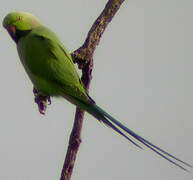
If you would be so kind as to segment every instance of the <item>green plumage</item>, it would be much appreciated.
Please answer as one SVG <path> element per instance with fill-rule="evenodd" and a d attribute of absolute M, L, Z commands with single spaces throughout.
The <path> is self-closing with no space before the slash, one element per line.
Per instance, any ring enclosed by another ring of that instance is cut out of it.
<path fill-rule="evenodd" d="M 51 30 L 46 27 L 36 18 L 32 15 L 28 13 L 20 12 L 14 12 L 9 14 L 4 18 L 3 25 L 8 31 L 13 40 L 16 42 L 19 56 L 22 63 L 25 69 L 35 88 L 40 92 L 46 95 L 51 96 L 59 96 L 63 97 L 72 103 L 84 110 L 85 110 L 96 118 L 101 121 L 108 126 L 137 146 L 140 147 L 139 142 L 169 161 L 170 162 L 183 169 L 186 170 L 180 163 L 187 166 L 192 167 L 192 166 L 168 153 L 135 133 L 123 125 L 95 104 L 95 103 L 87 94 L 84 89 L 80 79 L 74 67 L 72 59 L 70 55 L 56 35 Z"/>
<path fill-rule="evenodd" d="M 77 99 L 86 103 L 90 103 L 90 100 L 87 95 L 84 89 L 76 71 L 70 55 L 69 54 L 58 39 L 55 34 L 45 27 L 41 25 L 30 32 L 25 38 L 21 38 L 17 45 L 20 58 L 24 66 L 36 89 L 41 92 L 47 95 L 54 96 L 62 96 L 66 98 L 74 104 L 79 105 L 81 104 L 77 104 Z"/>

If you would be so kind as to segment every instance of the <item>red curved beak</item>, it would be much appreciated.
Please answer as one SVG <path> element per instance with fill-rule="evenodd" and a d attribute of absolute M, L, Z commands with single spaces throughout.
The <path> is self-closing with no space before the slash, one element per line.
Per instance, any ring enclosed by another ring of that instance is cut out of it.
<path fill-rule="evenodd" d="M 8 29 L 6 30 L 10 33 L 8 34 L 14 35 L 16 32 L 16 27 L 14 26 L 10 26 L 6 28 Z"/>
<path fill-rule="evenodd" d="M 14 26 L 10 26 L 6 27 L 7 30 L 12 39 L 17 43 L 16 34 L 16 27 Z"/>

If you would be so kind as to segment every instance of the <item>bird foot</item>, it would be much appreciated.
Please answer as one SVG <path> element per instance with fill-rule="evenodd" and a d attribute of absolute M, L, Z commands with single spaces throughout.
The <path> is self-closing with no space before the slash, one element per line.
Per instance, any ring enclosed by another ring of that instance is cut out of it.
<path fill-rule="evenodd" d="M 38 92 L 38 90 L 34 88 L 33 91 L 35 97 L 34 99 L 35 103 L 39 106 L 38 107 L 40 114 L 45 115 L 46 109 L 47 109 L 47 105 L 51 105 L 51 100 L 50 96 L 48 96 L 40 92 Z"/>

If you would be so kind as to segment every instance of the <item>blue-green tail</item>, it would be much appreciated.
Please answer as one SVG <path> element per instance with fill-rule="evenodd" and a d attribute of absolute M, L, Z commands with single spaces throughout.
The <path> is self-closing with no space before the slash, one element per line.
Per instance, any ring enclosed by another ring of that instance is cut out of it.
<path fill-rule="evenodd" d="M 142 148 L 139 144 L 141 143 L 159 155 L 173 164 L 186 171 L 189 171 L 183 166 L 187 166 L 193 168 L 193 166 L 183 161 L 176 157 L 165 151 L 159 147 L 153 144 L 149 141 L 140 136 L 133 131 L 128 128 L 122 124 L 98 106 L 96 105 L 95 105 L 88 109 L 87 111 L 95 117 L 100 121 L 101 121 L 105 124 L 113 129 L 118 133 L 123 136 L 128 140 L 138 147 L 141 148 Z M 136 142 L 134 141 L 137 140 Z"/>

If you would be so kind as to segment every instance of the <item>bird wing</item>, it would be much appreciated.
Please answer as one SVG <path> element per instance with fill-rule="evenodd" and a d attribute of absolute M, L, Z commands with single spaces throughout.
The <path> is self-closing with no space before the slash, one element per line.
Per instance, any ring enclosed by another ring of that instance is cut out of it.
<path fill-rule="evenodd" d="M 89 102 L 91 101 L 84 89 L 82 85 L 81 81 L 75 68 L 72 59 L 70 55 L 56 36 L 53 32 L 44 27 L 45 28 L 40 28 L 32 31 L 28 36 L 20 40 L 18 44 L 18 50 L 21 57 L 21 60 L 29 76 L 37 89 L 46 93 L 50 95 L 58 95 L 63 96 L 67 98 L 71 97 L 75 98 L 84 102 Z"/>

